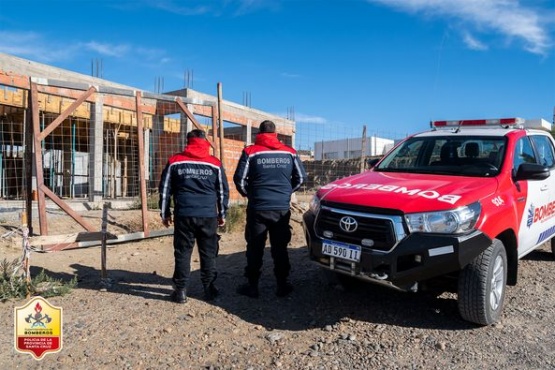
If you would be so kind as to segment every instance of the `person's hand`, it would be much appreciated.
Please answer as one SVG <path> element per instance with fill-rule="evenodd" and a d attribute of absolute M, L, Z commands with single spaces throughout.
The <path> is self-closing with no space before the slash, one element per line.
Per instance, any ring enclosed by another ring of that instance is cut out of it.
<path fill-rule="evenodd" d="M 170 217 L 162 219 L 162 223 L 166 228 L 170 226 L 172 223 L 172 219 L 173 218 Z"/>
<path fill-rule="evenodd" d="M 226 220 L 220 217 L 218 217 L 218 226 L 221 227 L 225 226 L 226 221 L 224 221 Z"/>

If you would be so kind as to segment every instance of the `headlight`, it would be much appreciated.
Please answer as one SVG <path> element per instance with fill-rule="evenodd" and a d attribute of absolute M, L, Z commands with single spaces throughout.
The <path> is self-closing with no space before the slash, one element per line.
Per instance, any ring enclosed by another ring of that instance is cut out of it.
<path fill-rule="evenodd" d="M 453 210 L 423 213 L 406 214 L 406 219 L 408 226 L 410 232 L 424 232 L 431 233 L 454 234 L 459 234 L 471 231 L 474 227 L 481 213 L 481 206 L 479 201 L 470 205 L 458 208 Z"/>
<path fill-rule="evenodd" d="M 320 208 L 320 200 L 318 196 L 314 195 L 311 200 L 309 205 L 309 209 L 315 214 L 317 214 Z"/>

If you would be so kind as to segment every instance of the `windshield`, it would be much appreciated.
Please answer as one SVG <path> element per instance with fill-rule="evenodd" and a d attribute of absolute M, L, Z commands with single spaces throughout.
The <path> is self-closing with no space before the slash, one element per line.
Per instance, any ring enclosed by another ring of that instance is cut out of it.
<path fill-rule="evenodd" d="M 431 137 L 415 137 L 408 139 L 386 156 L 374 170 L 379 171 L 440 174 L 447 175 L 468 176 L 489 177 L 497 175 L 502 164 L 506 139 L 502 137 L 482 136 L 433 136 Z"/>

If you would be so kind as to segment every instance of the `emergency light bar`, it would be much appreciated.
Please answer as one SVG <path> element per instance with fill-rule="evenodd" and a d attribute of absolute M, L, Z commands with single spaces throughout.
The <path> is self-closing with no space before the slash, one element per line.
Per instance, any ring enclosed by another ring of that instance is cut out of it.
<path fill-rule="evenodd" d="M 504 118 L 500 119 L 488 119 L 470 120 L 432 121 L 430 124 L 432 128 L 443 128 L 469 126 L 482 126 L 480 127 L 491 126 L 514 127 L 518 125 L 524 125 L 525 120 L 521 118 Z"/>

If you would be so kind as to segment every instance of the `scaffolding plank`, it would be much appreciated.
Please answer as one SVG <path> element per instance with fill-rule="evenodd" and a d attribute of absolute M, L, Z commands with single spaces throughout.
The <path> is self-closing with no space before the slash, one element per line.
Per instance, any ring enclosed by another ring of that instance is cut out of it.
<path fill-rule="evenodd" d="M 102 232 L 100 231 L 98 232 L 80 232 L 67 234 L 55 235 L 44 235 L 34 236 L 29 238 L 29 244 L 32 246 L 51 245 L 65 243 L 87 242 L 96 241 L 102 241 Z M 107 240 L 115 240 L 119 238 L 115 235 L 110 233 L 106 233 Z"/>

